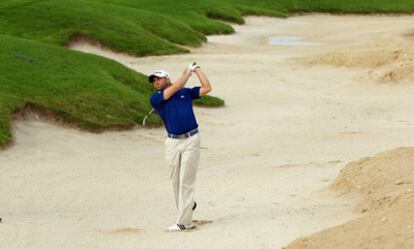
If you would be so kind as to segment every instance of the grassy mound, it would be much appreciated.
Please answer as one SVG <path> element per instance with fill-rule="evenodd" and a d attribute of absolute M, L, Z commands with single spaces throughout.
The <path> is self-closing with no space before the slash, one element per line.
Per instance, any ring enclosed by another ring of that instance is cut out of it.
<path fill-rule="evenodd" d="M 140 56 L 179 53 L 187 52 L 187 50 L 176 45 L 199 45 L 206 39 L 203 35 L 184 24 L 174 19 L 154 13 L 132 8 L 84 0 L 51 0 L 47 1 L 35 1 L 21 6 L 4 8 L 1 14 L 0 24 L 3 28 L 3 34 L 36 40 L 46 43 L 64 46 L 73 38 L 82 37 L 98 41 L 102 44 L 116 51 L 131 53 Z M 180 36 L 174 35 L 178 29 L 182 35 Z"/>
<path fill-rule="evenodd" d="M 113 126 L 131 126 L 141 121 L 151 107 L 148 102 L 148 97 L 152 91 L 151 87 L 146 81 L 146 77 L 110 60 L 97 56 L 85 54 L 58 47 L 13 37 L 1 35 L 0 40 L 2 45 L 0 49 L 0 70 L 2 74 L 0 81 L 0 145 L 11 140 L 9 125 L 11 115 L 29 104 L 37 109 L 49 110 L 59 118 L 66 122 L 73 123 L 84 129 L 95 130 Z"/>
<path fill-rule="evenodd" d="M 62 46 L 67 44 L 72 38 L 83 37 L 98 41 L 105 46 L 117 51 L 129 53 L 140 56 L 149 55 L 156 55 L 189 52 L 178 45 L 200 46 L 206 39 L 205 34 L 231 33 L 235 31 L 228 25 L 208 18 L 215 18 L 240 23 L 244 22 L 241 15 L 247 13 L 267 14 L 277 16 L 281 14 L 278 12 L 245 5 L 223 1 L 183 1 L 115 0 L 45 0 L 41 1 L 27 0 L 5 0 L 0 6 L 0 23 L 2 34 L 5 34 Z"/>
<path fill-rule="evenodd" d="M 11 141 L 10 124 L 11 116 L 28 105 L 40 111 L 51 113 L 58 119 L 68 123 L 72 123 L 83 129 L 95 131 L 111 127 L 130 127 L 142 122 L 143 118 L 151 108 L 148 99 L 153 90 L 151 85 L 147 81 L 147 77 L 110 60 L 98 56 L 86 54 L 42 43 L 9 36 L 0 35 L 0 62 L 0 70 L 3 74 L 0 78 L 0 145 Z M 198 104 L 202 106 L 216 106 L 222 104 L 221 100 L 211 97 L 203 99 Z M 160 124 L 160 119 L 154 114 L 146 123 L 150 124 Z"/>

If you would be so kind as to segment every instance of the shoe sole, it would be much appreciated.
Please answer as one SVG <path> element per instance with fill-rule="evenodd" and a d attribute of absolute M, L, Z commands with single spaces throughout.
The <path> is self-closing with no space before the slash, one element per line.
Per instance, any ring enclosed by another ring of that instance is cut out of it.
<path fill-rule="evenodd" d="M 166 232 L 172 233 L 175 232 L 184 232 L 193 230 L 197 228 L 196 226 L 192 226 L 190 227 L 186 227 L 185 229 L 175 230 L 170 230 L 166 229 Z"/>

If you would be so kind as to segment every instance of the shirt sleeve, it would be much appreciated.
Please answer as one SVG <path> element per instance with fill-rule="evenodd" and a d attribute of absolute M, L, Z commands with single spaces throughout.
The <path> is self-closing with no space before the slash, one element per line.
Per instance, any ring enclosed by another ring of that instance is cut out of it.
<path fill-rule="evenodd" d="M 202 88 L 198 87 L 193 87 L 195 88 L 191 88 L 191 97 L 192 99 L 196 99 L 200 98 L 200 89 Z"/>
<path fill-rule="evenodd" d="M 164 96 L 163 91 L 159 91 L 151 95 L 150 100 L 150 102 L 153 108 L 157 108 L 158 106 L 164 102 Z"/>

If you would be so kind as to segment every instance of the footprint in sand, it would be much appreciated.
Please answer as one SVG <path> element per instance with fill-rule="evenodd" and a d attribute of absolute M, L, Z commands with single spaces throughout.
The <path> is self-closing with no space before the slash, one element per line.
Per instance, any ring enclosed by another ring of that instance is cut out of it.
<path fill-rule="evenodd" d="M 201 227 L 208 224 L 212 223 L 214 221 L 208 220 L 193 220 L 193 224 L 195 225 L 195 228 L 191 229 L 190 228 L 187 232 L 195 231 L 200 229 L 200 227 Z"/>
<path fill-rule="evenodd" d="M 194 225 L 199 226 L 201 226 L 212 223 L 214 221 L 208 220 L 193 220 Z"/>
<path fill-rule="evenodd" d="M 101 233 L 113 235 L 135 235 L 140 233 L 141 231 L 140 229 L 136 228 L 122 228 L 118 229 L 102 230 L 97 230 Z"/>

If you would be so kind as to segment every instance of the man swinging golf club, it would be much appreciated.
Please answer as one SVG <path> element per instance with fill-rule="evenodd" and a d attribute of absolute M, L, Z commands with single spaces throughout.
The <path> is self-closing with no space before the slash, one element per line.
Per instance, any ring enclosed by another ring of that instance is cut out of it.
<path fill-rule="evenodd" d="M 157 70 L 149 76 L 149 80 L 157 90 L 150 98 L 151 104 L 163 121 L 168 135 L 165 141 L 166 153 L 166 159 L 169 165 L 170 175 L 170 179 L 172 182 L 175 200 L 178 211 L 178 216 L 175 224 L 167 228 L 167 231 L 181 231 L 195 227 L 192 222 L 192 215 L 197 205 L 194 199 L 195 182 L 200 156 L 200 139 L 197 122 L 193 110 L 192 101 L 205 95 L 212 90 L 210 83 L 200 66 L 194 62 L 187 67 L 180 78 L 171 85 L 169 74 L 163 70 Z M 187 88 L 184 87 L 193 72 L 196 74 L 201 84 L 201 87 Z"/>

